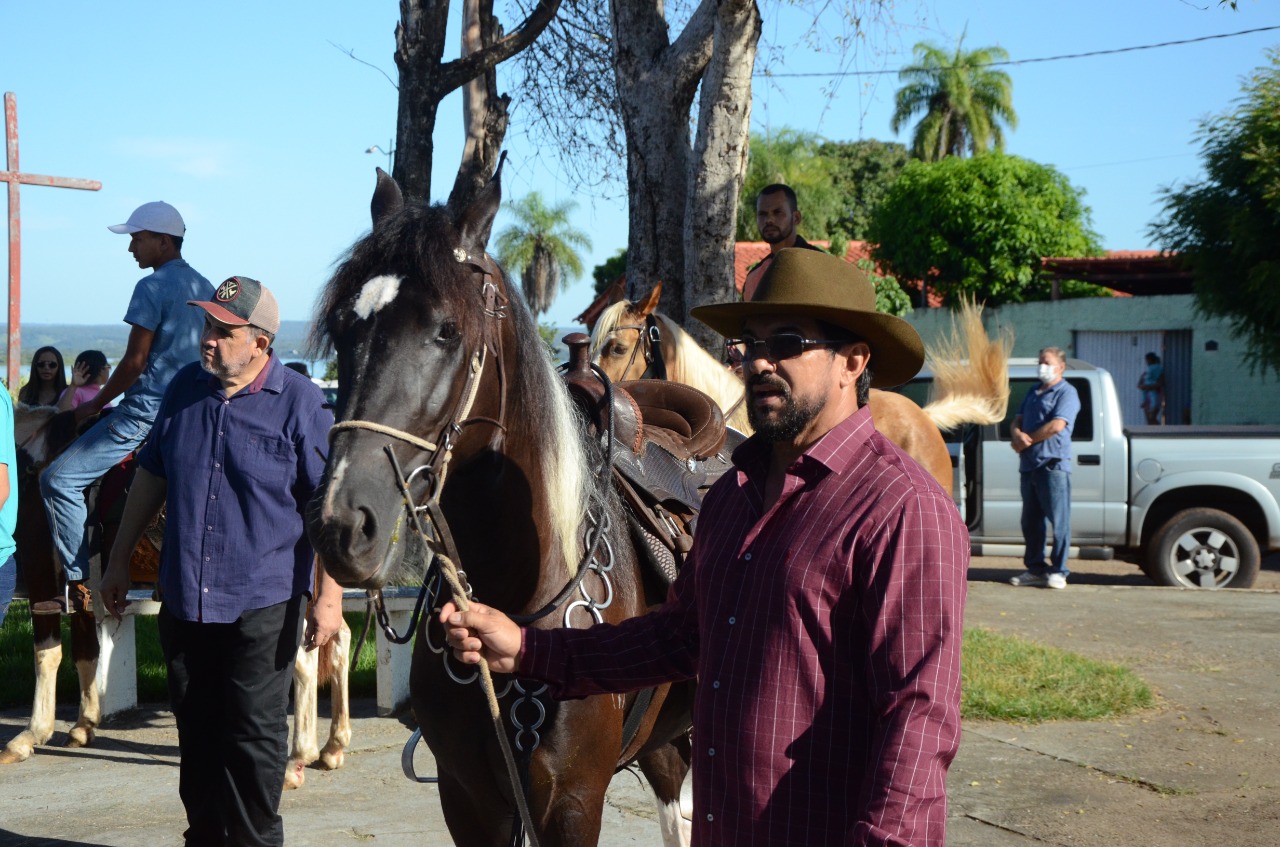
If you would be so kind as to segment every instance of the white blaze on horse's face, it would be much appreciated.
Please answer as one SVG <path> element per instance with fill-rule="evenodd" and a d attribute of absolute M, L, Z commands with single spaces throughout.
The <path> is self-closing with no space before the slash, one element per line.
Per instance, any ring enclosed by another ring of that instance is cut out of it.
<path fill-rule="evenodd" d="M 404 277 L 396 275 L 380 275 L 367 281 L 361 289 L 354 306 L 354 311 L 358 318 L 365 319 L 393 301 L 397 297 L 399 286 Z"/>

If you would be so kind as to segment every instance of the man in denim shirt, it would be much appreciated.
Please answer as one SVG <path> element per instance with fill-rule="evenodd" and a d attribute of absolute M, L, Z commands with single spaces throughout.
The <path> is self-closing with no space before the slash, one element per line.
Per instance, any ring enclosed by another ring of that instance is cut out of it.
<path fill-rule="evenodd" d="M 1020 456 L 1021 493 L 1023 504 L 1021 520 L 1025 544 L 1024 562 L 1027 570 L 1009 580 L 1015 586 L 1041 586 L 1056 589 L 1066 588 L 1069 573 L 1067 561 L 1070 538 L 1070 476 L 1072 463 L 1071 434 L 1081 406 L 1077 391 L 1064 379 L 1065 355 L 1058 347 L 1046 347 L 1040 351 L 1038 376 L 1042 384 L 1027 394 L 1011 427 L 1011 446 Z M 1049 563 L 1044 562 L 1046 519 L 1053 525 L 1053 544 Z"/>
<path fill-rule="evenodd" d="M 203 326 L 202 312 L 186 305 L 189 300 L 209 300 L 214 287 L 180 257 L 185 225 L 177 209 L 164 202 L 149 202 L 137 208 L 126 223 L 108 227 L 112 232 L 130 235 L 129 251 L 139 266 L 154 271 L 137 283 L 123 320 L 132 326 L 125 354 L 97 396 L 74 410 L 78 421 L 101 411 L 105 405 L 123 393 L 124 397 L 109 416 L 101 419 L 48 466 L 40 477 L 41 491 L 53 536 L 55 550 L 66 571 L 67 583 L 65 597 L 33 604 L 32 613 L 41 614 L 88 611 L 91 597 L 85 581 L 89 575 L 85 489 L 143 443 L 153 424 L 164 390 L 179 368 L 199 358 L 199 339 Z"/>

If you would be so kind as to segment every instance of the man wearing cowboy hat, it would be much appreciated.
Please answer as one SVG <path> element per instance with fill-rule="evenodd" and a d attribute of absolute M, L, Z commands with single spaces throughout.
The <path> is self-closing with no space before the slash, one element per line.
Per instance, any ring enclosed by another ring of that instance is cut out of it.
<path fill-rule="evenodd" d="M 486 657 L 493 670 L 544 680 L 559 698 L 633 690 L 667 680 L 699 678 L 694 714 L 694 844 L 774 844 L 943 845 L 947 814 L 945 778 L 960 738 L 960 648 L 970 539 L 952 502 L 926 472 L 874 428 L 866 403 L 869 387 L 898 385 L 915 375 L 923 361 L 922 341 L 908 323 L 876 311 L 873 285 L 859 269 L 825 253 L 791 248 L 778 252 L 752 301 L 694 308 L 692 315 L 728 337 L 730 351 L 741 356 L 754 435 L 733 453 L 734 470 L 716 482 L 705 499 L 689 561 L 662 608 L 643 617 L 587 630 L 521 630 L 495 610 L 476 604 L 464 614 L 447 604 L 440 614 L 457 657 L 467 663 Z"/>

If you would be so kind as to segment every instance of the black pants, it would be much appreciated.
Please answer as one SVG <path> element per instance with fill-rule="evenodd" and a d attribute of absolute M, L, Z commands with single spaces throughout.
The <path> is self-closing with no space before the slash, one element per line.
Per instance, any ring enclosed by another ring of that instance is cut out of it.
<path fill-rule="evenodd" d="M 180 765 L 180 795 L 189 820 L 184 842 L 193 847 L 279 846 L 284 844 L 283 824 L 278 812 L 287 760 L 287 718 L 289 685 L 304 622 L 302 596 L 274 606 L 246 612 L 232 624 L 193 623 L 175 618 L 162 606 L 158 618 L 158 629 L 168 671 L 168 686 L 179 733 Z"/>

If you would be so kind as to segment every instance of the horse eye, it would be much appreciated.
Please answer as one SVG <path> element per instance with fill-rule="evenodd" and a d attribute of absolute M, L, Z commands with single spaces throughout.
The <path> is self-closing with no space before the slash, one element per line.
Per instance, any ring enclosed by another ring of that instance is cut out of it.
<path fill-rule="evenodd" d="M 460 333 L 456 322 L 451 321 L 444 321 L 440 326 L 437 336 L 437 340 L 447 342 L 452 341 L 458 338 Z"/>

